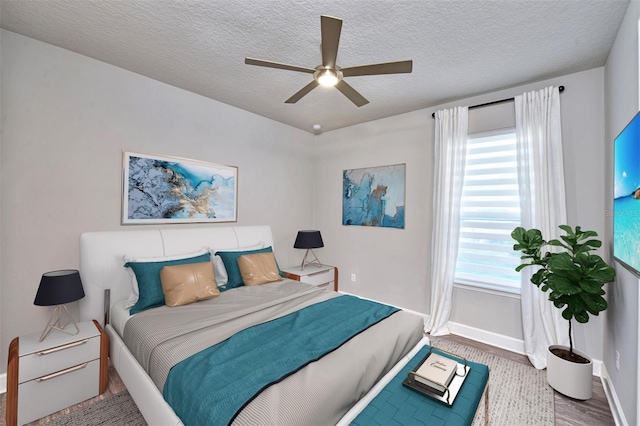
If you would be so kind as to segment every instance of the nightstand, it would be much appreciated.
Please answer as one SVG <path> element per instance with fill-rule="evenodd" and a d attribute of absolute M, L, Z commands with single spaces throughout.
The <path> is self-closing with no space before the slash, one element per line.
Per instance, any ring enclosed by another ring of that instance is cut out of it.
<path fill-rule="evenodd" d="M 39 342 L 40 332 L 16 338 L 10 343 L 7 376 L 6 421 L 8 426 L 25 424 L 100 394 L 106 390 L 108 378 L 108 339 L 106 333 L 95 320 L 87 322 L 78 323 L 79 333 L 73 336 L 54 329 L 43 341 Z"/>
<path fill-rule="evenodd" d="M 281 270 L 288 278 L 313 285 L 318 286 L 328 286 L 333 285 L 334 291 L 338 291 L 338 268 L 333 266 L 325 265 L 318 266 L 313 264 L 305 266 L 303 271 L 300 266 L 293 266 L 285 268 Z"/>

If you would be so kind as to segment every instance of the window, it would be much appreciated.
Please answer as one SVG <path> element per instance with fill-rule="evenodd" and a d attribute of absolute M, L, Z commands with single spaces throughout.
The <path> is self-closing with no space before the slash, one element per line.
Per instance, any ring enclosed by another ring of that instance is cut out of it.
<path fill-rule="evenodd" d="M 515 267 L 520 264 L 520 255 L 513 251 L 513 241 L 510 234 L 515 227 L 520 226 L 520 207 L 517 170 L 517 157 L 515 129 L 469 134 L 467 144 L 465 172 L 460 210 L 460 231 L 458 257 L 456 266 L 455 283 L 513 293 L 520 293 L 520 274 L 515 272 Z"/>

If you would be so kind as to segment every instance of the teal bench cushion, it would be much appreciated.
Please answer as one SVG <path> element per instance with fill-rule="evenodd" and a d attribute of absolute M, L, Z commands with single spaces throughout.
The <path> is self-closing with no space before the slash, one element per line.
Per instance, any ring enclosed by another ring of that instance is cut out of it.
<path fill-rule="evenodd" d="M 489 368 L 485 365 L 472 362 L 466 362 L 471 368 L 464 383 L 451 407 L 420 394 L 402 385 L 409 372 L 415 370 L 422 359 L 426 356 L 431 347 L 425 345 L 408 363 L 381 391 L 350 424 L 360 426 L 383 425 L 471 425 L 489 377 Z M 456 358 L 433 347 L 433 351 L 451 358 Z"/>

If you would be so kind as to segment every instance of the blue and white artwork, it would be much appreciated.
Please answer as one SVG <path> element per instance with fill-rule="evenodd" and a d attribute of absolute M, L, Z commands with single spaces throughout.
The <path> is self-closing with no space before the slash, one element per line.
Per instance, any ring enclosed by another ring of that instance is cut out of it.
<path fill-rule="evenodd" d="M 405 164 L 346 170 L 343 171 L 343 205 L 342 224 L 347 225 L 384 227 L 404 229 L 405 223 Z"/>
<path fill-rule="evenodd" d="M 124 151 L 123 156 L 123 224 L 189 223 L 194 222 L 223 222 L 236 221 L 237 191 L 237 167 L 227 166 L 193 160 L 172 157 L 154 156 Z"/>

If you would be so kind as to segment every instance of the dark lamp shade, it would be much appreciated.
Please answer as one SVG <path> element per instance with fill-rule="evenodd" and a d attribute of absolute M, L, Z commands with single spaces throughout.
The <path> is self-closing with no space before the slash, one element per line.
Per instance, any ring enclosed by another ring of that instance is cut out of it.
<path fill-rule="evenodd" d="M 85 296 L 79 272 L 78 270 L 58 270 L 43 274 L 33 305 L 44 306 L 53 306 L 68 303 L 79 300 Z"/>
<path fill-rule="evenodd" d="M 305 249 L 312 249 L 324 247 L 323 241 L 319 230 L 303 230 L 298 232 L 297 237 L 294 244 L 294 248 Z"/>

